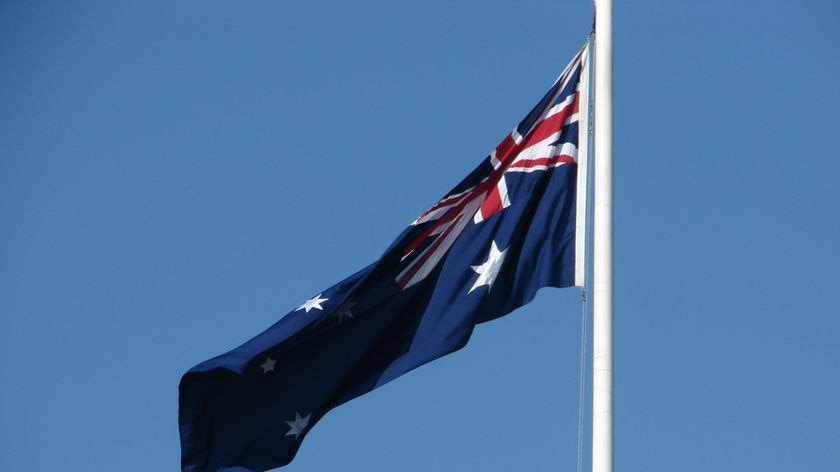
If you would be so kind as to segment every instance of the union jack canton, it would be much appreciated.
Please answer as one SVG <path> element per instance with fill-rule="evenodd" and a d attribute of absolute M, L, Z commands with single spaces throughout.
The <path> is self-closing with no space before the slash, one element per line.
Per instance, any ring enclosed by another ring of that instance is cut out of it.
<path fill-rule="evenodd" d="M 397 278 L 398 286 L 405 288 L 423 280 L 446 255 L 452 245 L 469 223 L 478 224 L 503 210 L 511 204 L 506 176 L 513 172 L 535 172 L 569 164 L 576 164 L 579 152 L 578 143 L 586 141 L 586 127 L 580 128 L 581 91 L 585 100 L 587 83 L 581 81 L 581 71 L 585 66 L 587 48 L 585 46 L 572 61 L 537 105 L 501 143 L 494 149 L 474 172 L 446 196 L 415 220 L 412 225 L 434 222 L 431 226 L 404 248 L 403 259 L 409 261 Z M 580 195 L 585 188 L 585 173 L 581 171 L 581 176 L 578 180 Z M 583 285 L 579 273 L 575 285 Z M 580 223 L 585 215 L 580 211 Z M 578 224 L 582 230 L 586 224 Z"/>

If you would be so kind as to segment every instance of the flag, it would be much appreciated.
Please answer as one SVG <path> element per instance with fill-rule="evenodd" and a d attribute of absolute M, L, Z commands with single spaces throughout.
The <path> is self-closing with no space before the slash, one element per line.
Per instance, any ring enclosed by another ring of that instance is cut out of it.
<path fill-rule="evenodd" d="M 533 110 L 459 185 L 415 220 L 375 262 L 333 286 L 310 297 L 262 333 L 233 350 L 195 366 L 180 381 L 179 416 L 183 472 L 263 471 L 290 463 L 308 431 L 332 408 L 374 389 L 419 366 L 463 347 L 470 337 L 475 325 L 504 315 L 532 300 L 539 288 L 580 285 L 582 212 L 578 207 L 585 166 L 581 165 L 586 131 L 587 49 L 585 45 Z"/>

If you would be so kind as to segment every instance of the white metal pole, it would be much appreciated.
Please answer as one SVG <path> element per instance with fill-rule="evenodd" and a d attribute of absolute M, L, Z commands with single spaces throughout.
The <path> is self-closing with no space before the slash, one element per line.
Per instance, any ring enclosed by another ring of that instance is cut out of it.
<path fill-rule="evenodd" d="M 613 472 L 613 336 L 612 332 L 613 310 L 613 278 L 612 271 L 613 253 L 613 208 L 612 157 L 613 120 L 612 115 L 612 68 L 613 64 L 612 51 L 612 0 L 596 0 L 595 41 L 595 52 L 594 159 L 593 269 L 593 383 L 592 472 Z"/>

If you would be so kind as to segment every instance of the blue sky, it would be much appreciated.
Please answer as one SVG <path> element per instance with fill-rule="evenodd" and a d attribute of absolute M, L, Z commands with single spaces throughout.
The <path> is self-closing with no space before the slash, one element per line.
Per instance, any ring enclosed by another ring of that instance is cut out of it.
<path fill-rule="evenodd" d="M 252 337 L 315 293 L 373 261 L 402 229 L 470 171 L 530 109 L 585 40 L 593 17 L 589 2 L 492 2 L 4 2 L 0 7 L 0 442 L 1 469 L 19 471 L 178 470 L 177 385 L 183 371 Z M 615 169 L 616 469 L 626 471 L 833 470 L 840 466 L 840 304 L 837 293 L 840 282 L 840 120 L 840 5 L 830 0 L 669 2 L 617 2 L 615 13 Z M 530 305 L 477 329 L 468 347 L 330 412 L 309 435 L 288 471 L 574 470 L 576 466 L 581 302 L 577 289 L 546 289 Z"/>

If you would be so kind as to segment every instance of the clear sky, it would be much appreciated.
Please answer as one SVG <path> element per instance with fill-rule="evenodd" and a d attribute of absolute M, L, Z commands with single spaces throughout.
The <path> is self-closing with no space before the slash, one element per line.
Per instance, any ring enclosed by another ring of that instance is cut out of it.
<path fill-rule="evenodd" d="M 465 176 L 533 106 L 586 39 L 594 11 L 589 1 L 490 1 L 442 2 L 3 1 L 0 10 L 0 469 L 12 471 L 161 471 L 178 469 L 177 384 L 187 368 L 240 344 L 310 297 L 373 261 L 406 225 Z M 616 471 L 743 471 L 840 470 L 840 118 L 840 3 L 833 1 L 617 1 L 615 12 L 615 241 Z M 533 303 L 504 318 L 480 326 L 467 347 L 328 413 L 307 437 L 294 463 L 282 470 L 465 471 L 576 470 L 581 302 L 577 289 L 544 289 Z"/>

